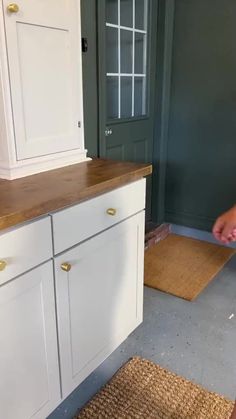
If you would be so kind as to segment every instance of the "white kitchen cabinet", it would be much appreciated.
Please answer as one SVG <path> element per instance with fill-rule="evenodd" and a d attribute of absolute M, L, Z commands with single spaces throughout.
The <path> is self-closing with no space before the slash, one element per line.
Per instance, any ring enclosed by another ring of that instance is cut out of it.
<path fill-rule="evenodd" d="M 144 211 L 135 215 L 55 258 L 56 291 L 61 372 L 63 399 L 109 355 L 142 321 L 143 303 L 143 267 L 144 245 Z"/>
<path fill-rule="evenodd" d="M 54 243 L 54 252 L 57 254 L 97 234 L 102 231 L 107 229 L 125 219 L 145 209 L 145 200 L 146 180 L 142 179 L 105 193 L 99 196 L 57 212 L 52 215 Z"/>
<path fill-rule="evenodd" d="M 0 287 L 0 412 L 0 416 L 5 419 L 45 419 L 60 401 L 60 388 L 57 344 L 54 291 L 52 262 L 48 262 Z"/>
<path fill-rule="evenodd" d="M 0 235 L 0 417 L 7 419 L 44 419 L 94 370 L 113 352 L 142 321 L 143 307 L 144 222 L 145 218 L 145 179 L 140 179 L 80 203 L 19 226 L 2 231 Z"/>
<path fill-rule="evenodd" d="M 82 66 L 81 48 L 80 0 L 19 0 L 17 4 L 2 0 L 0 8 L 0 145 L 0 177 L 11 179 L 85 160 L 87 155 L 84 146 L 83 123 Z"/>
<path fill-rule="evenodd" d="M 33 222 L 27 223 L 16 228 L 9 229 L 6 231 L 0 232 L 0 266 L 6 266 L 2 271 L 0 268 L 0 285 L 33 268 L 51 258 L 53 254 L 52 247 L 52 238 L 50 217 L 48 216 Z"/>

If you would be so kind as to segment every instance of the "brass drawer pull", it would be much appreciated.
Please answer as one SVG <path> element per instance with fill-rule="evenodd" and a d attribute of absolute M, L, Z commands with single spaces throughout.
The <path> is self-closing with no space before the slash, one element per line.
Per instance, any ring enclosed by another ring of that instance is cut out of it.
<path fill-rule="evenodd" d="M 61 264 L 61 269 L 66 272 L 69 272 L 70 271 L 72 266 L 71 265 L 70 263 L 65 262 Z"/>
<path fill-rule="evenodd" d="M 13 3 L 9 4 L 7 7 L 7 11 L 10 13 L 17 13 L 19 10 L 19 6 L 17 4 Z"/>
<path fill-rule="evenodd" d="M 3 260 L 0 260 L 0 271 L 6 270 L 5 269 L 7 266 L 7 262 Z"/>
<path fill-rule="evenodd" d="M 108 208 L 106 212 L 107 212 L 108 215 L 115 216 L 117 211 L 116 209 L 112 208 Z"/>

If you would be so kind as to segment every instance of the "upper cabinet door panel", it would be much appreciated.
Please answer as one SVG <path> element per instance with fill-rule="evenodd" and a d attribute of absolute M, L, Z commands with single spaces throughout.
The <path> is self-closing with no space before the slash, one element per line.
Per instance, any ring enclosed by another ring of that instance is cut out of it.
<path fill-rule="evenodd" d="M 4 0 L 5 14 L 6 16 L 10 16 L 11 20 L 13 18 L 15 21 L 39 25 L 52 27 L 68 29 L 72 16 L 75 11 L 74 7 L 79 2 L 72 0 L 30 0 L 16 0 L 16 3 L 19 9 L 18 12 L 12 13 L 8 11 L 8 6 L 13 3 L 10 1 Z"/>
<path fill-rule="evenodd" d="M 75 0 L 22 0 L 17 3 L 20 11 L 13 13 L 8 11 L 9 2 L 4 0 L 6 31 L 9 65 L 13 112 L 16 141 L 17 156 L 19 160 L 83 147 L 83 132 L 78 123 L 83 120 L 82 97 L 82 75 L 80 29 L 80 2 Z"/>

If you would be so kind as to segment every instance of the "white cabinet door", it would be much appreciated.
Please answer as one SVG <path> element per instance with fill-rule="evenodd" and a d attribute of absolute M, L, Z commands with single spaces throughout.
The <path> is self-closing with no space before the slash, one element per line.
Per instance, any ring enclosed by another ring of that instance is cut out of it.
<path fill-rule="evenodd" d="M 0 412 L 0 416 L 5 419 L 28 419 L 32 418 L 43 419 L 56 407 L 60 400 L 60 393 L 56 328 L 52 262 L 49 262 L 21 276 L 0 288 Z"/>
<path fill-rule="evenodd" d="M 13 113 L 17 153 L 18 160 L 79 148 L 83 148 L 83 129 L 79 127 L 79 121 L 83 121 L 82 108 L 82 76 L 80 22 L 80 0 L 18 0 L 19 12 L 13 13 L 8 11 L 9 0 L 3 0 L 8 54 Z"/>
<path fill-rule="evenodd" d="M 143 299 L 143 269 L 144 247 L 144 211 L 143 211 L 69 251 L 57 257 L 55 262 L 59 340 L 63 399 L 109 355 L 137 326 L 142 321 Z M 71 264 L 71 270 L 67 273 L 61 269 L 61 264 L 66 262 Z"/>

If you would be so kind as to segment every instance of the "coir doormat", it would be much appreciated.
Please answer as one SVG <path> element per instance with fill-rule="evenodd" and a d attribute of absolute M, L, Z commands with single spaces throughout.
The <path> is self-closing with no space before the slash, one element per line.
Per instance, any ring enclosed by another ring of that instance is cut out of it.
<path fill-rule="evenodd" d="M 118 372 L 111 380 L 85 407 L 74 419 L 229 419 L 231 413 L 233 409 L 233 403 L 221 396 L 206 390 L 201 387 L 147 360 L 135 357 L 119 370 Z"/>
<path fill-rule="evenodd" d="M 145 285 L 188 300 L 194 300 L 216 275 L 236 251 L 233 249 L 210 243 L 181 236 L 170 234 L 167 238 L 159 242 L 145 251 Z"/>

